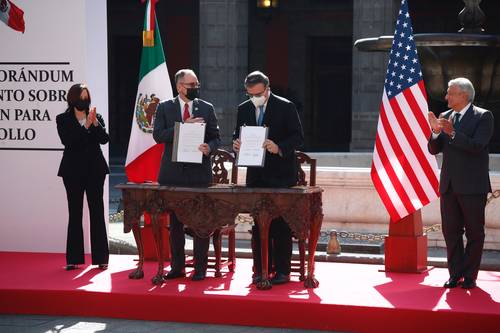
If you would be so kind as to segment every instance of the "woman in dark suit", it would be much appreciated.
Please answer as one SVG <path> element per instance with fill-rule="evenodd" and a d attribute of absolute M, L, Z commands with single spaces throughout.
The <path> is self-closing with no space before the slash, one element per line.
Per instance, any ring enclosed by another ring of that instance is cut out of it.
<path fill-rule="evenodd" d="M 82 221 L 84 192 L 86 193 L 90 216 L 90 227 L 92 264 L 99 265 L 100 270 L 108 267 L 109 253 L 104 215 L 103 194 L 103 187 L 106 175 L 109 174 L 109 168 L 100 148 L 100 144 L 106 144 L 109 140 L 109 136 L 106 132 L 102 116 L 96 113 L 96 107 L 90 108 L 91 99 L 89 89 L 84 84 L 75 84 L 69 90 L 67 94 L 68 107 L 65 112 L 58 115 L 56 119 L 58 133 L 62 143 L 65 147 L 58 174 L 63 180 L 67 195 L 69 215 L 66 254 L 66 270 L 76 269 L 80 264 L 84 264 L 84 247 Z"/>

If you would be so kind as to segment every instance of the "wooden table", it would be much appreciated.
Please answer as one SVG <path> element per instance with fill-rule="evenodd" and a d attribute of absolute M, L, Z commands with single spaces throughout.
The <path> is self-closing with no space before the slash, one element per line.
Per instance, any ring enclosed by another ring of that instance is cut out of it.
<path fill-rule="evenodd" d="M 179 220 L 201 237 L 209 237 L 217 228 L 235 223 L 235 219 L 239 213 L 249 213 L 260 227 L 262 266 L 262 281 L 257 284 L 257 289 L 270 289 L 272 285 L 268 277 L 268 241 L 269 227 L 272 219 L 282 216 L 298 239 L 308 241 L 307 275 L 303 285 L 307 288 L 316 288 L 320 283 L 314 278 L 315 260 L 315 252 L 320 232 L 323 217 L 322 208 L 322 189 L 318 187 L 299 186 L 290 188 L 251 188 L 235 185 L 218 185 L 202 188 L 194 188 L 163 186 L 155 184 L 122 184 L 115 186 L 123 192 L 124 217 L 124 232 L 128 233 L 132 229 L 136 241 L 139 254 L 138 268 L 128 276 L 133 279 L 138 279 L 144 276 L 143 269 L 144 255 L 139 223 L 142 214 L 147 211 L 151 216 L 156 248 L 159 259 L 158 270 L 152 281 L 156 285 L 164 282 L 164 270 L 163 245 L 161 228 L 165 227 L 161 222 L 160 215 L 170 211 L 175 213 Z"/>

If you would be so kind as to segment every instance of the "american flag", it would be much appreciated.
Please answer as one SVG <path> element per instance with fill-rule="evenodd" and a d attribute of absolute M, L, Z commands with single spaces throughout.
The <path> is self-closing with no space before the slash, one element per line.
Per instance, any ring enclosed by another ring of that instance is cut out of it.
<path fill-rule="evenodd" d="M 427 147 L 427 142 L 431 132 L 427 117 L 428 107 L 424 83 L 414 38 L 407 0 L 402 0 L 398 17 L 388 64 L 378 124 L 371 171 L 371 177 L 374 185 L 390 216 L 391 222 L 396 222 L 418 210 L 439 196 L 438 185 L 438 170 L 436 158 L 429 153 Z"/>

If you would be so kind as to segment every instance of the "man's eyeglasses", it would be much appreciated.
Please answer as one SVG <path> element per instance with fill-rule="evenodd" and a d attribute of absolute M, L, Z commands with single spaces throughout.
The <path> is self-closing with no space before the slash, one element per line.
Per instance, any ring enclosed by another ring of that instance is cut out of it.
<path fill-rule="evenodd" d="M 180 83 L 184 86 L 188 88 L 200 88 L 201 86 L 202 85 L 198 82 L 195 82 L 191 83 Z"/>
<path fill-rule="evenodd" d="M 265 89 L 265 90 L 259 93 L 255 94 L 251 94 L 247 92 L 246 95 L 249 98 L 256 97 L 260 97 L 264 95 L 267 89 Z"/>

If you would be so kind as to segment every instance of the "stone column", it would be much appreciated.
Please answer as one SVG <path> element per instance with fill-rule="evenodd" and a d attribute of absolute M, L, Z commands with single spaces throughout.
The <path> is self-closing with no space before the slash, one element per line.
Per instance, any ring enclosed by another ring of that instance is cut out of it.
<path fill-rule="evenodd" d="M 388 58 L 388 54 L 376 52 L 360 52 L 355 48 L 353 52 L 353 76 L 352 99 L 352 130 L 351 151 L 372 151 L 375 137 L 379 111 Z M 354 0 L 353 31 L 353 42 L 362 38 L 377 37 L 381 35 L 393 35 L 395 18 L 401 1 L 393 0 L 374 0 L 370 1 L 360 0 Z"/>
<path fill-rule="evenodd" d="M 202 98 L 214 104 L 219 123 L 223 145 L 230 145 L 232 133 L 236 122 L 236 115 L 237 105 L 244 100 L 243 82 L 247 73 L 248 63 L 248 1 L 242 0 L 200 0 L 200 11 L 199 15 L 200 21 L 200 45 L 199 74 L 202 87 Z"/>

